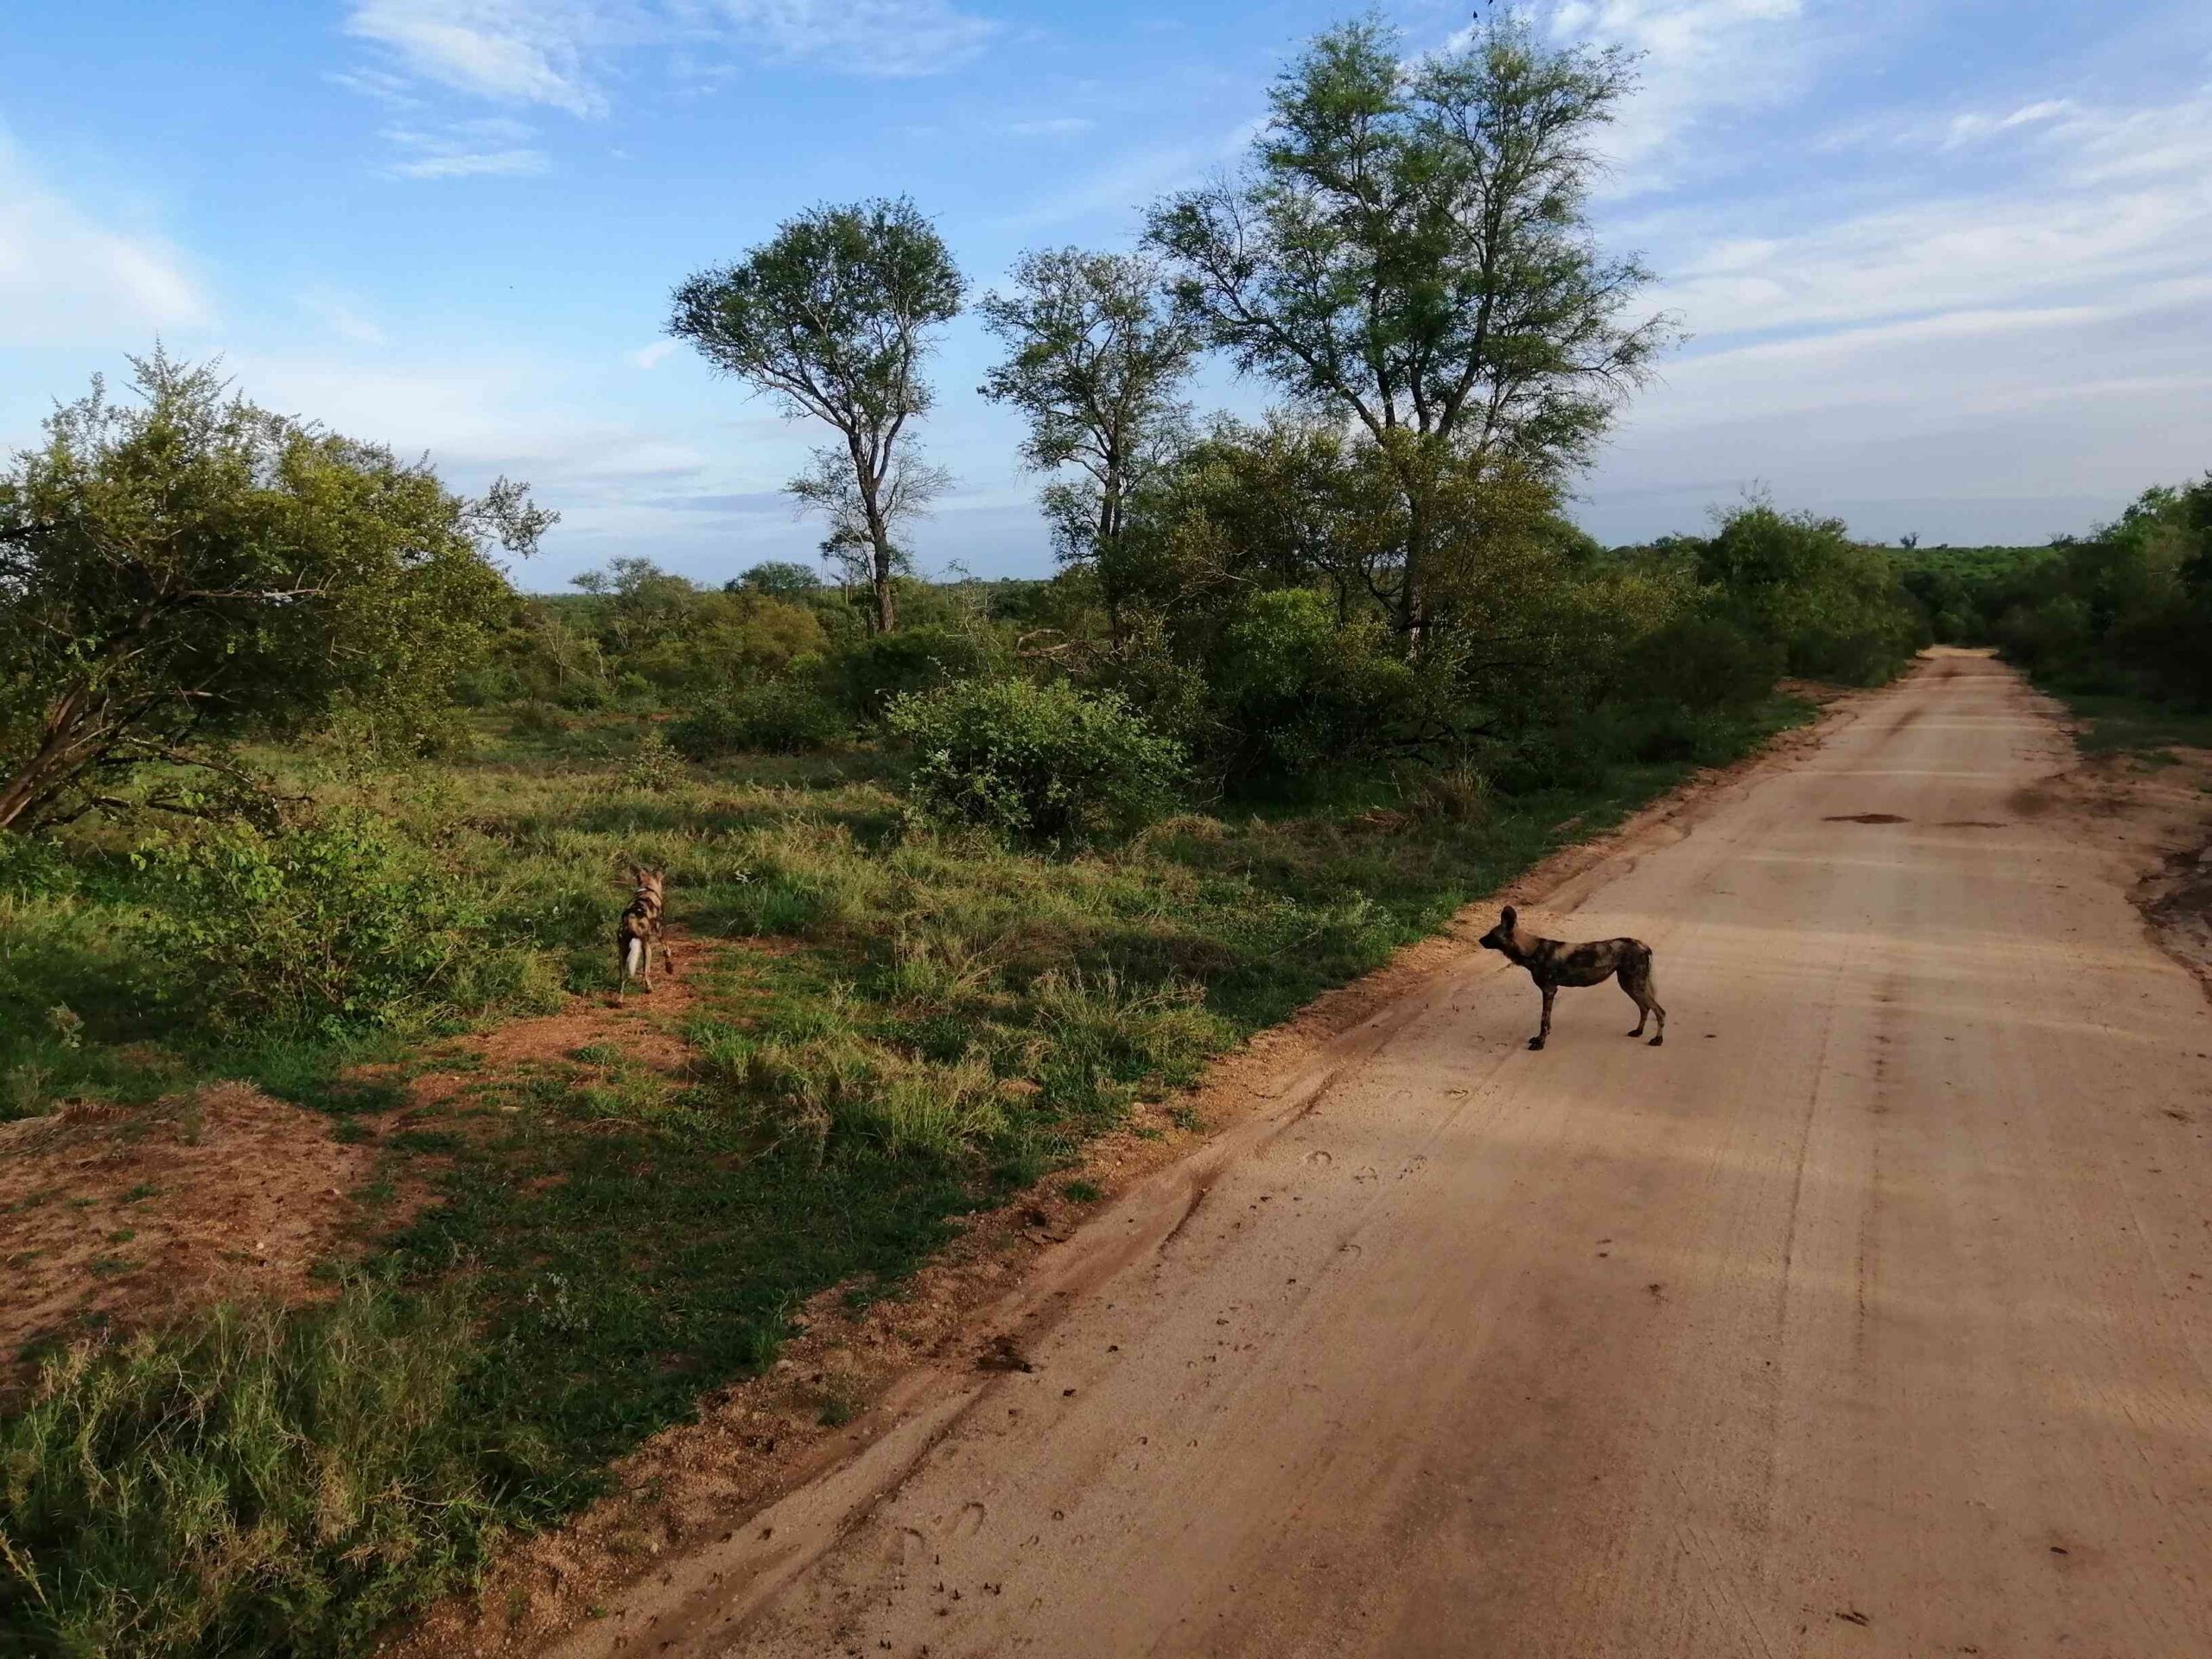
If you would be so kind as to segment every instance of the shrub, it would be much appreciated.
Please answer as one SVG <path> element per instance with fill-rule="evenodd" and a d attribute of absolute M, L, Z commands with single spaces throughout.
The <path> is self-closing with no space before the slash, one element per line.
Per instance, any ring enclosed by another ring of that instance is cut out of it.
<path fill-rule="evenodd" d="M 1740 709 L 1770 695 L 1783 668 L 1783 652 L 1778 641 L 1753 639 L 1748 632 L 1722 617 L 1692 615 L 1677 619 L 1640 641 L 1629 655 L 1630 675 L 1622 689 L 1630 700 L 1650 698 L 1695 710 Z"/>
<path fill-rule="evenodd" d="M 1392 651 L 1382 626 L 1372 619 L 1342 626 L 1329 596 L 1303 588 L 1254 594 L 1245 601 L 1205 671 L 1219 727 L 1225 734 L 1224 770 L 1232 777 L 1296 779 L 1372 754 L 1398 732 L 1415 696 L 1415 675 Z"/>
<path fill-rule="evenodd" d="M 442 1005 L 468 1002 L 503 974 L 512 983 L 514 952 L 481 952 L 468 937 L 483 930 L 486 916 L 479 898 L 385 823 L 365 812 L 343 810 L 316 824 L 266 831 L 244 824 L 226 825 L 193 839 L 150 842 L 133 856 L 148 875 L 152 907 L 141 924 L 156 996 L 181 1007 L 217 1034 L 316 1028 L 334 1035 L 350 1027 L 405 1025 Z"/>
<path fill-rule="evenodd" d="M 1180 747 L 1155 732 L 1116 694 L 1084 692 L 1068 683 L 1001 680 L 967 682 L 929 696 L 906 695 L 889 706 L 890 730 L 912 745 L 918 758 L 910 788 L 923 813 L 938 821 L 981 826 L 1021 841 L 1062 844 L 1134 830 L 1166 809 L 1186 765 Z"/>
<path fill-rule="evenodd" d="M 985 645 L 969 634 L 950 626 L 925 626 L 866 636 L 838 653 L 829 664 L 829 677 L 837 696 L 856 719 L 880 719 L 897 697 L 933 690 L 953 683 L 983 676 L 991 665 Z"/>
<path fill-rule="evenodd" d="M 660 792 L 681 780 L 683 774 L 682 760 L 667 736 L 657 728 L 648 728 L 641 735 L 623 776 L 624 788 L 633 792 Z"/>
<path fill-rule="evenodd" d="M 676 747 L 690 759 L 702 760 L 734 753 L 801 753 L 827 747 L 849 734 L 849 720 L 809 679 L 791 677 L 748 687 L 702 704 L 671 726 L 669 735 Z"/>

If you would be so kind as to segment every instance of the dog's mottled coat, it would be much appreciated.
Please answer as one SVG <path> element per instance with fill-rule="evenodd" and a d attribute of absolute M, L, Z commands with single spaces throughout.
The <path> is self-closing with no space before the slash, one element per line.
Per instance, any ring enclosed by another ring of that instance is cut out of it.
<path fill-rule="evenodd" d="M 1497 925 L 1478 941 L 1484 947 L 1497 950 L 1529 973 L 1543 997 L 1540 1033 L 1527 1044 L 1531 1050 L 1542 1050 L 1551 1027 L 1554 999 L 1558 987 L 1592 987 L 1618 975 L 1621 988 L 1639 1007 L 1639 1021 L 1629 1035 L 1641 1038 L 1650 1016 L 1657 1016 L 1657 1033 L 1649 1039 L 1651 1047 L 1662 1045 L 1667 1013 L 1656 1000 L 1652 981 L 1652 951 L 1647 944 L 1630 937 L 1575 944 L 1522 932 L 1518 929 L 1516 910 L 1506 906 Z"/>
<path fill-rule="evenodd" d="M 632 866 L 631 873 L 635 887 L 632 899 L 618 922 L 616 938 L 618 962 L 617 1001 L 622 1001 L 629 979 L 637 976 L 648 994 L 652 990 L 651 976 L 653 953 L 658 949 L 665 971 L 675 971 L 674 958 L 663 937 L 665 896 L 664 872 Z"/>

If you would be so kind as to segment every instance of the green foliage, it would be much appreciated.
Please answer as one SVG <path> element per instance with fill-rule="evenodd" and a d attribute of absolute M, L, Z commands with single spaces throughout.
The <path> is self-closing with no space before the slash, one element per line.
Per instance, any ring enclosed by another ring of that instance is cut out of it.
<path fill-rule="evenodd" d="M 880 721 L 898 697 L 932 691 L 984 675 L 997 666 L 990 643 L 973 632 L 952 626 L 912 626 L 892 632 L 873 634 L 851 643 L 830 659 L 824 671 L 832 691 L 855 720 Z"/>
<path fill-rule="evenodd" d="M 1324 32 L 1280 78 L 1244 173 L 1178 194 L 1152 212 L 1147 238 L 1175 269 L 1174 296 L 1243 370 L 1266 374 L 1300 404 L 1363 428 L 1404 505 L 1402 530 L 1380 563 L 1401 631 L 1426 626 L 1435 486 L 1448 470 L 1475 460 L 1505 460 L 1549 480 L 1587 457 L 1624 388 L 1638 381 L 1669 334 L 1662 321 L 1626 323 L 1622 315 L 1648 275 L 1634 258 L 1608 258 L 1598 250 L 1586 207 L 1598 165 L 1593 138 L 1632 85 L 1625 54 L 1546 47 L 1522 17 L 1500 12 L 1459 50 L 1408 58 L 1381 20 L 1370 17 Z"/>
<path fill-rule="evenodd" d="M 1224 771 L 1230 779 L 1298 778 L 1374 754 L 1407 730 L 1416 716 L 1421 677 L 1395 652 L 1382 620 L 1369 615 L 1344 626 L 1326 595 L 1305 588 L 1252 594 L 1237 607 L 1206 668 L 1213 720 L 1224 734 Z"/>
<path fill-rule="evenodd" d="M 467 1394 L 467 1375 L 480 1363 L 460 1304 L 449 1295 L 415 1301 L 356 1283 L 330 1306 L 293 1315 L 265 1306 L 226 1306 L 167 1332 L 149 1332 L 111 1344 L 86 1341 L 44 1360 L 26 1403 L 0 1423 L 0 1646 L 22 1655 L 174 1659 L 178 1656 L 363 1651 L 380 1624 L 476 1572 L 508 1518 L 520 1516 L 545 1449 L 512 1421 L 480 1412 Z"/>
<path fill-rule="evenodd" d="M 1025 254 L 1016 266 L 1009 291 L 985 298 L 981 306 L 986 326 L 1008 349 L 1008 357 L 985 379 L 982 394 L 1019 410 L 1030 423 L 1023 459 L 1042 473 L 1076 469 L 1046 488 L 1044 503 L 1062 562 L 1097 566 L 1110 624 L 1119 638 L 1122 614 L 1117 551 L 1132 490 L 1180 433 L 1188 413 L 1177 397 L 1198 356 L 1199 338 L 1191 319 L 1166 300 L 1155 264 L 1145 257 L 1066 249 Z"/>
<path fill-rule="evenodd" d="M 823 585 L 818 574 L 805 565 L 791 562 L 771 560 L 754 564 L 726 586 L 726 589 L 755 592 L 778 599 L 803 600 L 818 593 Z"/>
<path fill-rule="evenodd" d="M 682 757 L 666 734 L 654 726 L 641 734 L 622 779 L 625 788 L 635 791 L 658 792 L 670 788 L 683 778 Z"/>
<path fill-rule="evenodd" d="M 1754 637 L 1780 643 L 1789 672 L 1808 677 L 1853 684 L 1872 684 L 1892 676 L 1920 645 L 1921 620 L 1905 599 L 1887 554 L 1853 541 L 1843 521 L 1808 512 L 1785 513 L 1765 501 L 1753 501 L 1725 515 L 1713 537 L 1686 543 L 1700 578 L 1718 591 L 1726 612 Z"/>
<path fill-rule="evenodd" d="M 670 333 L 691 341 L 715 366 L 777 397 L 790 416 L 817 418 L 833 428 L 842 442 L 817 452 L 814 465 L 791 486 L 804 503 L 826 512 L 832 527 L 825 551 L 854 557 L 865 569 L 874 593 L 875 626 L 887 632 L 897 625 L 893 580 L 901 559 L 892 532 L 944 486 L 944 477 L 914 454 L 910 423 L 928 410 L 932 396 L 919 371 L 931 333 L 958 313 L 964 285 L 943 239 L 911 202 L 901 198 L 817 208 L 784 222 L 771 239 L 734 264 L 697 273 L 679 286 L 674 296 Z"/>
<path fill-rule="evenodd" d="M 2063 540 L 2040 562 L 1986 580 L 1974 595 L 1999 647 L 2033 672 L 2071 691 L 2144 696 L 2190 707 L 2212 706 L 2212 475 L 2188 486 L 2150 489 L 2116 519 L 2084 538 Z"/>
<path fill-rule="evenodd" d="M 1745 709 L 1770 695 L 1784 666 L 1784 648 L 1779 640 L 1758 638 L 1726 616 L 1703 612 L 1678 617 L 1636 642 L 1627 658 L 1622 695 L 1630 700 L 1652 700 L 1695 712 Z"/>
<path fill-rule="evenodd" d="M 599 652 L 616 676 L 634 676 L 663 694 L 693 695 L 760 681 L 785 671 L 797 658 L 821 652 L 829 641 L 821 618 L 813 607 L 748 588 L 709 590 L 640 558 L 620 558 L 603 571 L 588 572 L 575 580 L 590 595 Z"/>
<path fill-rule="evenodd" d="M 798 674 L 706 701 L 670 726 L 670 739 L 681 753 L 697 760 L 722 759 L 741 753 L 798 754 L 817 751 L 848 739 L 854 734 L 852 718 L 824 694 L 813 675 Z"/>
<path fill-rule="evenodd" d="M 1086 693 L 1068 683 L 1008 680 L 966 682 L 930 695 L 906 694 L 891 704 L 887 726 L 915 750 L 916 764 L 910 788 L 924 813 L 945 823 L 973 824 L 1033 844 L 1065 845 L 1129 832 L 1166 809 L 1186 765 L 1179 746 L 1154 732 L 1115 693 Z"/>
<path fill-rule="evenodd" d="M 269 830 L 238 823 L 146 843 L 134 857 L 144 873 L 148 908 L 139 924 L 154 994 L 217 1035 L 418 1026 L 449 1008 L 474 1007 L 524 988 L 531 965 L 514 948 L 489 941 L 485 899 L 387 822 L 366 811 L 342 809 L 306 825 Z"/>
<path fill-rule="evenodd" d="M 143 408 L 111 404 L 103 385 L 48 417 L 44 447 L 21 454 L 0 480 L 0 830 L 32 829 L 128 803 L 122 792 L 150 763 L 217 764 L 219 742 L 253 730 L 296 730 L 342 707 L 380 747 L 419 751 L 445 725 L 454 682 L 511 605 L 505 579 L 486 555 L 490 543 L 526 553 L 551 519 L 505 480 L 475 502 L 449 493 L 427 467 L 257 408 L 230 394 L 213 372 L 156 355 L 133 362 Z"/>

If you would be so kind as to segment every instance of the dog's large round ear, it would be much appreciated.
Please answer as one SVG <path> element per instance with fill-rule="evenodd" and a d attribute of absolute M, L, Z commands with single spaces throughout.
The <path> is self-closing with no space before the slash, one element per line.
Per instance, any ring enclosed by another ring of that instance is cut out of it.
<path fill-rule="evenodd" d="M 1501 918 L 1502 925 L 1510 929 L 1516 924 L 1518 915 L 1513 906 L 1508 906 L 1503 908 Z"/>

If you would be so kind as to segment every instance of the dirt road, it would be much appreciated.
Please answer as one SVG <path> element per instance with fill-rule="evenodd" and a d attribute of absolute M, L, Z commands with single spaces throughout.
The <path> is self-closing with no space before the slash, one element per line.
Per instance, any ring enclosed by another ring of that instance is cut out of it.
<path fill-rule="evenodd" d="M 1755 775 L 1675 842 L 1617 859 L 1530 921 L 1556 936 L 1649 940 L 1672 1021 L 1663 1050 L 1628 1041 L 1632 1007 L 1615 988 L 1563 994 L 1549 1050 L 1528 1053 L 1537 996 L 1493 957 L 1471 956 L 1358 1032 L 1179 1179 L 1149 1182 L 1086 1227 L 1035 1298 L 1061 1310 L 1020 1354 L 1035 1369 L 922 1379 L 866 1457 L 788 1499 L 585 1641 L 667 1655 L 1211 1655 L 2173 1656 L 2212 1655 L 2212 1029 L 2199 984 L 2148 942 L 2113 843 L 2037 785 L 2067 762 L 2066 739 L 2012 675 L 1980 658 L 1945 658 L 1870 699 L 1789 766 Z"/>

